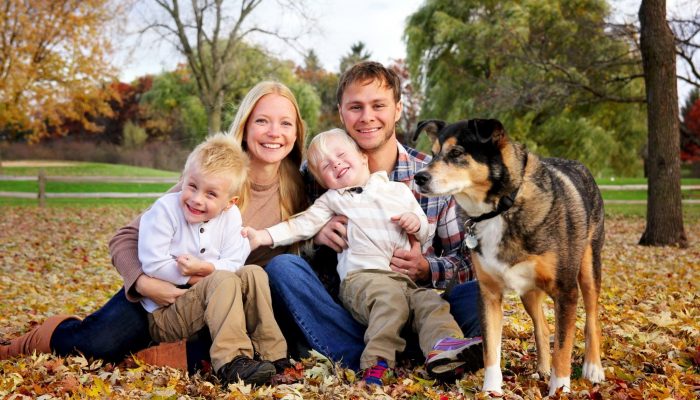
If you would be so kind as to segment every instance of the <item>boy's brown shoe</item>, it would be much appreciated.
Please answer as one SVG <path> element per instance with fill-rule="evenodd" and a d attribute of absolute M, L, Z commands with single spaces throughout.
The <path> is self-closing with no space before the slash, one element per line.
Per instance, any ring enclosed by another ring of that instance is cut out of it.
<path fill-rule="evenodd" d="M 261 385 L 269 382 L 271 377 L 276 373 L 275 367 L 271 362 L 255 360 L 239 354 L 230 362 L 221 367 L 217 373 L 218 376 L 224 386 L 230 383 L 235 383 L 241 380 L 246 384 Z"/>

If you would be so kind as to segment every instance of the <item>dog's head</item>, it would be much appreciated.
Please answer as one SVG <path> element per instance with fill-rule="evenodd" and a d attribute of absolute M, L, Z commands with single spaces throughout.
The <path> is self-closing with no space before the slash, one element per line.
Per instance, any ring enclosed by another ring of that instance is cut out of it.
<path fill-rule="evenodd" d="M 502 151 L 508 141 L 502 124 L 496 119 L 474 119 L 448 124 L 439 120 L 420 121 L 414 135 L 414 141 L 422 131 L 426 131 L 432 142 L 433 158 L 429 165 L 417 173 L 413 178 L 423 194 L 435 196 L 444 195 L 466 195 L 472 202 L 481 203 L 486 201 L 489 194 L 493 192 L 505 170 Z"/>

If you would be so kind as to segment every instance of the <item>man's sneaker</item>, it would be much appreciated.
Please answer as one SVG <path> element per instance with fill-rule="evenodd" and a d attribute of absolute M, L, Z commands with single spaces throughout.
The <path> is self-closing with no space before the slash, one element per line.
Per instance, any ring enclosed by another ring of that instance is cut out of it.
<path fill-rule="evenodd" d="M 382 386 L 383 384 L 381 379 L 384 374 L 389 367 L 385 360 L 378 360 L 377 364 L 365 370 L 364 373 L 363 380 L 368 384 L 372 384 Z"/>
<path fill-rule="evenodd" d="M 275 367 L 271 362 L 255 360 L 239 354 L 230 362 L 221 367 L 217 373 L 218 376 L 224 386 L 230 383 L 235 383 L 241 380 L 246 384 L 261 385 L 269 382 L 271 377 L 275 374 Z"/>
<path fill-rule="evenodd" d="M 426 368 L 429 374 L 440 379 L 449 379 L 461 377 L 464 373 L 473 372 L 483 367 L 483 345 L 481 337 L 477 337 L 464 339 L 447 337 L 438 341 L 428 355 L 426 361 Z"/>

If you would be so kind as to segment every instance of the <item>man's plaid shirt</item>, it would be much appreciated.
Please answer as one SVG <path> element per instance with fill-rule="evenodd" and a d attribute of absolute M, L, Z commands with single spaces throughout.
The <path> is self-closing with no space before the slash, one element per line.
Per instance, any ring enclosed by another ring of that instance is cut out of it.
<path fill-rule="evenodd" d="M 452 196 L 430 197 L 423 196 L 418 190 L 413 178 L 415 173 L 430 163 L 431 157 L 414 149 L 403 145 L 397 141 L 398 157 L 395 167 L 388 176 L 391 180 L 405 183 L 411 190 L 427 216 L 431 233 L 428 242 L 433 244 L 424 251 L 424 255 L 429 263 L 431 272 L 432 287 L 444 289 L 457 273 L 457 278 L 459 283 L 471 280 L 475 277 L 471 263 L 469 251 L 466 246 L 462 246 L 463 234 L 463 224 L 457 213 L 457 204 Z M 315 201 L 325 190 L 316 183 L 313 177 L 306 169 L 306 162 L 302 169 L 310 201 Z"/>

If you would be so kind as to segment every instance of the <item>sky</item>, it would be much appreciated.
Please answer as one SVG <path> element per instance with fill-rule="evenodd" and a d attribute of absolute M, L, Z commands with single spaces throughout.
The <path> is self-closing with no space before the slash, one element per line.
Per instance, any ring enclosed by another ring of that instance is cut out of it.
<path fill-rule="evenodd" d="M 423 0 L 375 0 L 371 1 L 359 0 L 354 1 L 340 0 L 307 0 L 312 17 L 318 22 L 312 26 L 313 31 L 301 39 L 302 46 L 315 51 L 325 69 L 332 71 L 338 70 L 341 57 L 350 52 L 351 45 L 359 41 L 364 42 L 374 61 L 388 63 L 392 60 L 405 57 L 405 44 L 402 40 L 403 31 L 407 17 L 418 9 Z M 172 69 L 183 60 L 170 45 L 157 41 L 155 37 L 141 40 L 138 44 L 141 49 L 130 55 L 120 54 L 117 59 L 118 66 L 123 70 L 119 77 L 123 80 L 128 81 L 148 73 L 158 73 Z M 287 26 L 299 21 L 286 13 L 282 18 L 275 9 L 276 1 L 267 1 L 262 3 L 259 14 L 268 26 Z M 254 40 L 261 41 L 275 54 L 285 59 L 290 59 L 301 65 L 303 58 L 302 53 L 285 45 L 279 41 L 258 38 Z M 129 39 L 124 45 L 125 47 L 137 42 L 133 39 Z"/>
<path fill-rule="evenodd" d="M 360 41 L 364 42 L 373 59 L 386 64 L 396 59 L 405 58 L 405 44 L 402 37 L 407 18 L 420 7 L 424 0 L 306 0 L 308 11 L 316 22 L 310 26 L 311 32 L 304 35 L 300 41 L 302 47 L 315 50 L 324 68 L 330 71 L 337 71 L 341 57 L 349 53 L 351 45 Z M 115 63 L 121 70 L 120 78 L 124 81 L 130 81 L 137 77 L 147 74 L 155 74 L 173 69 L 183 58 L 169 45 L 152 36 L 147 36 L 136 39 L 136 34 L 122 42 L 123 49 L 131 48 L 131 52 L 123 50 L 115 57 Z M 299 33 L 291 30 L 300 25 L 299 19 L 280 10 L 278 2 L 269 0 L 263 2 L 258 10 L 254 11 L 255 18 L 267 26 L 279 26 L 291 33 Z M 277 40 L 271 40 L 257 37 L 253 40 L 260 42 L 280 58 L 293 60 L 297 65 L 303 62 L 303 53 Z M 639 7 L 640 0 L 609 0 L 618 21 L 635 21 Z M 668 13 L 697 8 L 697 0 L 667 0 Z M 691 87 L 679 81 L 679 100 L 681 104 Z M 144 10 L 135 10 L 142 14 Z"/>

